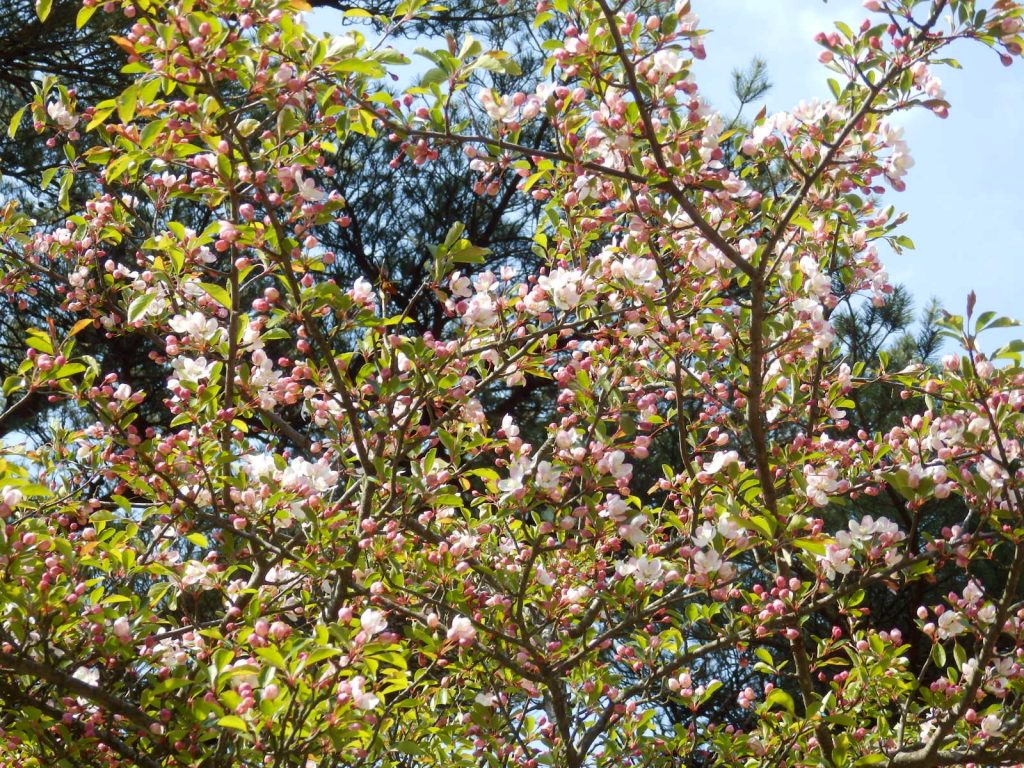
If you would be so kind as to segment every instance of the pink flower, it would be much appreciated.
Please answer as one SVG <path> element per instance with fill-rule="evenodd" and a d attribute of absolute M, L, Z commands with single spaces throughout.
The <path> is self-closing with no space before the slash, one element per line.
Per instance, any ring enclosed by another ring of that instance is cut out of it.
<path fill-rule="evenodd" d="M 453 620 L 451 625 L 447 632 L 447 639 L 450 641 L 455 641 L 464 646 L 472 643 L 476 636 L 476 630 L 469 618 L 461 616 L 457 616 Z"/>
<path fill-rule="evenodd" d="M 129 622 L 126 617 L 118 617 L 113 624 L 113 634 L 121 643 L 126 644 L 131 642 L 132 634 Z"/>

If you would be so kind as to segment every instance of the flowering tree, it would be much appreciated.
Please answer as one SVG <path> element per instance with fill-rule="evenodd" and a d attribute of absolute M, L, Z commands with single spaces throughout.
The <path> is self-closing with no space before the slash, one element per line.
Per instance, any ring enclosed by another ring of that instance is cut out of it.
<path fill-rule="evenodd" d="M 27 114 L 67 160 L 43 181 L 59 183 L 66 222 L 44 232 L 10 203 L 2 209 L 3 284 L 13 302 L 43 276 L 60 283 L 72 330 L 32 329 L 25 364 L 3 386 L 10 405 L 39 393 L 90 415 L 91 426 L 6 451 L 1 466 L 0 728 L 6 764 L 47 766 L 652 765 L 712 764 L 921 766 L 1024 763 L 1024 656 L 1020 344 L 983 355 L 979 333 L 1010 322 L 969 309 L 944 327 L 964 348 L 939 370 L 850 369 L 833 337 L 831 310 L 854 293 L 883 303 L 889 290 L 877 249 L 908 246 L 881 194 L 902 187 L 911 158 L 891 114 L 914 107 L 947 113 L 936 70 L 949 43 L 966 37 L 991 47 L 1008 63 L 1021 52 L 1022 7 L 1013 2 L 869 0 L 867 22 L 820 36 L 835 98 L 731 128 L 701 100 L 689 67 L 704 51 L 699 23 L 686 1 L 656 14 L 599 0 L 539 4 L 534 26 L 553 30 L 547 80 L 531 93 L 502 93 L 491 86 L 515 61 L 468 38 L 427 54 L 431 68 L 400 94 L 387 76 L 403 56 L 354 32 L 317 41 L 295 20 L 296 0 L 119 0 L 101 6 L 132 21 L 120 45 L 132 83 L 115 98 L 86 105 L 54 78 L 44 79 Z M 397 163 L 429 164 L 448 151 L 467 152 L 485 196 L 511 177 L 546 209 L 533 241 L 546 267 L 529 276 L 473 269 L 486 254 L 456 227 L 432 247 L 434 266 L 413 297 L 433 293 L 450 314 L 442 333 L 417 333 L 368 281 L 340 286 L 323 275 L 336 256 L 321 245 L 318 230 L 346 222 L 346 200 L 321 188 L 338 170 L 330 158 L 351 135 L 393 134 Z M 149 336 L 167 386 L 138 392 L 74 346 L 84 330 Z M 958 588 L 913 607 L 929 652 L 910 656 L 901 632 L 874 621 L 869 594 L 926 583 L 942 570 Z M 921 411 L 887 432 L 842 438 L 852 397 L 867 384 L 923 397 Z M 515 416 L 488 412 L 495 392 L 522 386 L 529 376 L 554 382 L 542 439 L 528 439 Z M 964 521 L 931 537 L 922 523 L 935 499 L 963 498 Z M 156 398 L 174 414 L 169 429 L 135 427 L 138 408 Z M 883 492 L 899 498 L 899 521 L 866 515 L 867 500 Z M 99 190 L 80 208 L 66 194 L 77 177 Z M 554 138 L 553 149 L 519 144 L 540 123 Z M 206 210 L 210 225 L 194 230 L 180 223 L 182 208 Z M 747 680 L 718 719 L 725 676 Z M 404 24 L 430 9 L 407 1 L 389 23 Z M 100 5 L 86 1 L 78 18 L 85 25 Z"/>

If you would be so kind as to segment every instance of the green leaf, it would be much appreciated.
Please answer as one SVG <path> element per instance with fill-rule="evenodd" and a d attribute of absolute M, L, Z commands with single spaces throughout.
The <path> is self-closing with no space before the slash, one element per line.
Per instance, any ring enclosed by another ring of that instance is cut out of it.
<path fill-rule="evenodd" d="M 222 727 L 245 731 L 247 728 L 247 724 L 241 717 L 234 715 L 227 715 L 218 719 L 217 724 Z"/>
<path fill-rule="evenodd" d="M 134 117 L 137 105 L 137 87 L 133 85 L 125 89 L 117 98 L 116 103 L 118 116 L 122 123 L 126 124 L 130 122 Z"/>
<path fill-rule="evenodd" d="M 12 375 L 6 378 L 3 383 L 2 390 L 4 395 L 7 396 L 16 391 L 24 388 L 28 384 L 24 376 Z"/>
<path fill-rule="evenodd" d="M 50 378 L 53 380 L 57 380 L 70 377 L 86 370 L 86 366 L 80 363 L 68 363 L 50 372 Z"/>
<path fill-rule="evenodd" d="M 256 649 L 256 655 L 267 661 L 273 666 L 283 672 L 287 672 L 287 665 L 285 659 L 277 648 L 273 646 L 264 647 Z"/>
<path fill-rule="evenodd" d="M 51 167 L 44 170 L 41 176 L 40 189 L 45 191 L 51 184 L 59 168 L 57 167 Z"/>
<path fill-rule="evenodd" d="M 764 516 L 755 516 L 750 518 L 747 522 L 759 532 L 768 538 L 772 538 L 774 534 L 774 527 Z"/>
<path fill-rule="evenodd" d="M 507 58 L 507 53 L 498 51 L 484 54 L 477 58 L 474 65 L 485 70 L 496 73 L 517 75 L 521 73 L 520 69 L 514 60 Z"/>
<path fill-rule="evenodd" d="M 862 766 L 877 765 L 888 762 L 888 758 L 881 754 L 871 754 L 865 755 L 857 759 L 854 764 L 856 766 Z"/>
<path fill-rule="evenodd" d="M 76 19 L 76 29 L 80 29 L 85 26 L 99 7 L 99 5 L 93 5 L 91 6 L 83 6 L 78 12 Z"/>
<path fill-rule="evenodd" d="M 324 647 L 315 650 L 311 652 L 306 656 L 305 661 L 307 665 L 311 665 L 323 660 L 336 656 L 341 655 L 341 651 L 335 648 Z"/>
<path fill-rule="evenodd" d="M 62 177 L 59 189 L 59 205 L 62 210 L 67 211 L 70 209 L 69 195 L 74 179 L 74 175 L 71 171 L 67 171 Z"/>
<path fill-rule="evenodd" d="M 51 11 L 52 5 L 52 0 L 36 0 L 35 7 L 38 18 L 42 21 L 46 21 Z"/>
<path fill-rule="evenodd" d="M 260 125 L 259 121 L 252 118 L 247 118 L 240 121 L 237 127 L 238 131 L 242 136 L 247 137 L 251 136 L 259 127 Z"/>
<path fill-rule="evenodd" d="M 148 149 L 154 142 L 159 135 L 164 129 L 169 121 L 167 117 L 150 123 L 141 131 L 139 145 L 143 149 Z"/>
<path fill-rule="evenodd" d="M 144 314 L 146 310 L 156 297 L 156 293 L 147 293 L 134 298 L 129 306 L 127 313 L 127 322 L 132 323 L 136 321 Z"/>
<path fill-rule="evenodd" d="M 953 650 L 954 658 L 958 669 L 963 669 L 964 665 L 966 662 L 966 651 L 959 643 L 955 643 Z"/>
<path fill-rule="evenodd" d="M 824 556 L 826 552 L 825 544 L 822 542 L 809 539 L 796 539 L 793 543 L 797 547 L 817 556 Z"/>
<path fill-rule="evenodd" d="M 766 703 L 772 708 L 780 706 L 792 715 L 795 710 L 795 705 L 792 696 L 780 688 L 776 688 L 770 692 L 766 698 Z"/>
<path fill-rule="evenodd" d="M 472 245 L 467 241 L 463 240 L 455 247 L 451 251 L 450 256 L 455 263 L 468 264 L 477 264 L 484 263 L 484 257 L 491 253 L 490 249 Z"/>
<path fill-rule="evenodd" d="M 224 308 L 230 309 L 232 305 L 230 294 L 225 288 L 216 284 L 208 283 L 200 283 L 200 285 L 207 293 L 213 299 Z"/>
<path fill-rule="evenodd" d="M 27 331 L 28 336 L 25 343 L 31 348 L 49 355 L 53 355 L 54 351 L 53 344 L 47 333 L 38 329 L 32 328 Z"/>
<path fill-rule="evenodd" d="M 97 105 L 92 119 L 86 127 L 86 132 L 91 131 L 104 122 L 113 112 L 116 106 L 113 100 L 105 100 Z"/>
<path fill-rule="evenodd" d="M 14 113 L 8 128 L 7 134 L 9 138 L 13 139 L 15 136 L 19 127 L 23 116 L 26 110 L 26 107 L 22 107 Z"/>
<path fill-rule="evenodd" d="M 125 154 L 112 161 L 107 167 L 104 175 L 107 183 L 111 183 L 123 174 L 130 166 L 133 162 L 133 157 L 129 154 Z"/>
<path fill-rule="evenodd" d="M 987 328 L 998 328 L 1015 327 L 1019 325 L 1018 321 L 1008 318 L 999 316 L 995 311 L 986 311 L 979 316 L 976 325 L 976 334 Z"/>

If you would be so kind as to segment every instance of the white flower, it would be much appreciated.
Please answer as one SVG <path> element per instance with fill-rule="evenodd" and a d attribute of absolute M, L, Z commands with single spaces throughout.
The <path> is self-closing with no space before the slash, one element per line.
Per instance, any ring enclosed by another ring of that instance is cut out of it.
<path fill-rule="evenodd" d="M 491 693 L 483 693 L 483 692 L 476 695 L 474 701 L 478 704 L 485 707 L 493 707 L 498 702 L 498 697 Z"/>
<path fill-rule="evenodd" d="M 450 641 L 454 640 L 462 644 L 467 644 L 473 641 L 476 635 L 476 630 L 469 618 L 461 616 L 457 616 L 453 620 L 451 625 L 447 632 L 447 639 Z"/>
<path fill-rule="evenodd" d="M 711 462 L 704 464 L 703 471 L 713 475 L 734 464 L 738 465 L 742 469 L 744 464 L 739 459 L 739 454 L 735 451 L 715 452 Z"/>
<path fill-rule="evenodd" d="M 523 306 L 529 313 L 536 316 L 548 312 L 550 308 L 550 304 L 546 292 L 539 286 L 535 286 L 523 299 Z"/>
<path fill-rule="evenodd" d="M 132 634 L 129 622 L 127 618 L 122 616 L 117 618 L 114 622 L 112 630 L 115 637 L 122 643 L 128 644 L 132 638 Z"/>
<path fill-rule="evenodd" d="M 550 587 L 554 584 L 554 577 L 545 569 L 543 565 L 538 565 L 535 570 L 535 579 L 541 586 Z"/>
<path fill-rule="evenodd" d="M 266 584 L 271 585 L 281 585 L 290 582 L 294 582 L 299 575 L 297 572 L 281 566 L 273 566 L 267 573 L 265 579 Z"/>
<path fill-rule="evenodd" d="M 836 491 L 839 485 L 838 480 L 838 471 L 836 467 L 830 464 L 823 467 L 815 468 L 810 465 L 804 467 L 806 486 L 806 494 L 808 499 L 814 506 L 823 507 L 828 504 L 828 496 Z"/>
<path fill-rule="evenodd" d="M 1000 465 L 988 458 L 984 458 L 978 466 L 978 475 L 990 485 L 993 491 L 999 491 L 1003 486 L 1007 477 L 1007 473 Z"/>
<path fill-rule="evenodd" d="M 275 406 L 274 391 L 283 373 L 273 368 L 273 364 L 263 350 L 256 350 L 252 355 L 253 366 L 250 370 L 249 382 L 252 387 L 258 390 L 261 404 L 264 409 L 271 410 Z"/>
<path fill-rule="evenodd" d="M 513 438 L 519 436 L 520 430 L 510 413 L 503 416 L 501 428 L 508 438 Z"/>
<path fill-rule="evenodd" d="M 450 547 L 449 552 L 453 558 L 461 558 L 464 554 L 477 548 L 480 540 L 478 536 L 471 534 L 466 531 L 461 531 L 450 536 Z"/>
<path fill-rule="evenodd" d="M 171 365 L 174 372 L 174 377 L 168 380 L 169 387 L 175 388 L 185 383 L 197 385 L 211 376 L 214 365 L 213 361 L 208 362 L 204 356 L 194 359 L 183 357 L 175 358 Z"/>
<path fill-rule="evenodd" d="M 513 122 L 516 118 L 517 111 L 511 101 L 504 99 L 501 95 L 497 95 L 492 91 L 488 90 L 482 92 L 480 96 L 481 103 L 489 117 L 496 122 Z"/>
<path fill-rule="evenodd" d="M 99 671 L 93 667 L 86 667 L 78 667 L 73 674 L 73 678 L 88 685 L 95 687 L 99 685 Z"/>
<path fill-rule="evenodd" d="M 860 522 L 852 519 L 849 523 L 850 534 L 854 540 L 863 543 L 885 536 L 898 540 L 904 538 L 903 533 L 899 530 L 897 525 L 884 516 L 876 520 L 869 516 L 863 516 Z"/>
<path fill-rule="evenodd" d="M 68 280 L 70 285 L 74 288 L 82 288 L 90 277 L 90 273 L 87 267 L 80 267 L 69 275 Z"/>
<path fill-rule="evenodd" d="M 0 502 L 12 508 L 16 506 L 24 499 L 24 495 L 22 491 L 12 486 L 4 486 L 0 491 Z"/>
<path fill-rule="evenodd" d="M 549 461 L 539 461 L 536 468 L 535 483 L 538 488 L 545 490 L 552 490 L 558 487 L 560 483 L 560 474 Z"/>
<path fill-rule="evenodd" d="M 695 546 L 703 548 L 708 546 L 713 542 L 716 535 L 716 529 L 714 525 L 706 521 L 699 526 L 694 532 L 691 538 Z"/>
<path fill-rule="evenodd" d="M 522 456 L 509 466 L 509 478 L 498 481 L 498 486 L 501 491 L 505 493 L 513 493 L 524 488 L 523 480 L 530 468 L 530 460 Z"/>
<path fill-rule="evenodd" d="M 823 298 L 827 296 L 831 293 L 831 278 L 826 274 L 820 271 L 817 261 L 813 256 L 805 255 L 800 259 L 799 266 L 804 275 L 804 287 L 809 295 L 819 298 Z"/>
<path fill-rule="evenodd" d="M 461 298 L 469 298 L 473 293 L 473 288 L 471 280 L 460 272 L 453 273 L 449 280 L 449 287 L 453 294 Z"/>
<path fill-rule="evenodd" d="M 739 538 L 746 533 L 746 529 L 735 521 L 724 516 L 719 519 L 717 527 L 719 533 L 726 539 L 731 541 Z"/>
<path fill-rule="evenodd" d="M 490 327 L 496 324 L 498 320 L 497 307 L 495 300 L 488 292 L 477 292 L 468 302 L 463 317 L 467 324 L 471 326 Z"/>
<path fill-rule="evenodd" d="M 315 181 L 311 178 L 304 179 L 302 175 L 301 171 L 296 171 L 294 175 L 298 193 L 305 200 L 311 202 L 319 202 L 325 198 L 325 193 L 316 187 Z"/>
<path fill-rule="evenodd" d="M 556 268 L 547 275 L 538 278 L 538 285 L 546 291 L 552 298 L 556 307 L 564 311 L 573 310 L 580 302 L 579 284 L 582 274 L 579 270 L 568 270 Z"/>
<path fill-rule="evenodd" d="M 312 463 L 300 457 L 296 457 L 290 463 L 282 475 L 282 485 L 288 489 L 308 488 L 317 492 L 324 492 L 330 490 L 337 484 L 339 475 L 323 462 Z"/>
<path fill-rule="evenodd" d="M 670 48 L 657 51 L 652 58 L 652 65 L 649 71 L 661 74 L 670 75 L 678 73 L 683 67 L 684 60 L 679 54 L 678 50 Z"/>
<path fill-rule="evenodd" d="M 979 610 L 977 615 L 980 622 L 984 624 L 991 624 L 995 622 L 997 614 L 995 605 L 988 603 Z"/>
<path fill-rule="evenodd" d="M 262 349 L 264 345 L 261 336 L 261 326 L 254 322 L 245 322 L 241 341 L 240 348 L 244 350 L 251 350 Z"/>
<path fill-rule="evenodd" d="M 52 101 L 47 106 L 47 113 L 63 130 L 70 130 L 74 128 L 80 119 L 71 113 L 63 103 L 58 101 Z"/>
<path fill-rule="evenodd" d="M 251 479 L 259 481 L 274 477 L 277 471 L 274 454 L 270 453 L 255 454 L 247 455 L 243 458 L 246 472 Z"/>
<path fill-rule="evenodd" d="M 486 421 L 486 415 L 479 400 L 475 398 L 471 398 L 463 404 L 462 412 L 462 416 L 465 421 L 477 425 L 483 425 Z"/>
<path fill-rule="evenodd" d="M 616 494 L 609 494 L 606 498 L 604 505 L 605 509 L 601 514 L 602 517 L 608 518 L 618 523 L 624 522 L 626 518 L 629 508 L 626 501 Z"/>
<path fill-rule="evenodd" d="M 662 282 L 657 270 L 657 262 L 653 259 L 630 256 L 622 261 L 622 276 L 627 280 L 644 288 L 658 288 Z"/>
<path fill-rule="evenodd" d="M 359 303 L 366 303 L 373 298 L 373 285 L 363 277 L 359 277 L 355 281 L 352 288 L 348 292 L 352 299 Z"/>
<path fill-rule="evenodd" d="M 624 452 L 620 450 L 615 450 L 602 456 L 597 465 L 598 470 L 606 474 L 610 474 L 617 479 L 624 479 L 629 477 L 632 473 L 633 468 L 631 464 L 624 462 L 626 457 Z"/>
<path fill-rule="evenodd" d="M 990 714 L 984 718 L 981 723 L 981 733 L 987 738 L 994 738 L 1002 735 L 1002 722 L 998 715 L 994 714 Z"/>
<path fill-rule="evenodd" d="M 938 635 L 940 639 L 945 639 L 963 633 L 966 629 L 959 614 L 953 611 L 947 611 L 938 617 L 937 626 Z"/>
<path fill-rule="evenodd" d="M 384 613 L 378 610 L 368 608 L 360 615 L 360 627 L 366 634 L 369 639 L 386 629 L 387 623 Z"/>
<path fill-rule="evenodd" d="M 577 604 L 588 598 L 592 593 L 591 589 L 585 585 L 571 588 L 564 593 L 564 602 L 571 604 Z"/>
<path fill-rule="evenodd" d="M 634 579 L 639 582 L 644 583 L 652 583 L 661 579 L 664 574 L 664 570 L 663 561 L 657 558 L 648 559 L 646 556 L 642 556 L 636 560 L 636 570 L 634 574 Z"/>
<path fill-rule="evenodd" d="M 818 560 L 821 564 L 827 578 L 832 579 L 838 574 L 845 575 L 851 572 L 854 562 L 851 556 L 851 551 L 848 547 L 842 546 L 837 536 L 837 542 L 826 546 L 825 555 L 819 556 Z M 844 534 L 847 540 L 849 535 Z"/>
<path fill-rule="evenodd" d="M 210 566 L 200 561 L 191 560 L 186 562 L 182 571 L 180 582 L 183 588 L 195 585 L 205 588 L 212 588 L 214 584 L 211 574 Z"/>
<path fill-rule="evenodd" d="M 694 571 L 700 575 L 705 575 L 713 573 L 717 573 L 724 578 L 729 578 L 733 572 L 733 567 L 728 562 L 724 561 L 716 550 L 712 549 L 697 552 L 693 556 Z"/>
<path fill-rule="evenodd" d="M 220 332 L 220 327 L 216 320 L 206 316 L 202 312 L 194 311 L 184 315 L 178 314 L 169 320 L 168 324 L 176 333 L 187 335 L 193 339 L 202 339 L 210 342 Z"/>
<path fill-rule="evenodd" d="M 618 574 L 624 578 L 631 576 L 638 585 L 649 584 L 660 580 L 664 574 L 664 565 L 660 559 L 643 556 L 638 558 L 632 557 L 627 561 L 619 563 L 616 568 Z"/>
<path fill-rule="evenodd" d="M 965 587 L 963 591 L 963 598 L 966 603 L 973 605 L 979 602 L 984 596 L 984 592 L 982 588 L 976 580 L 972 579 Z"/>
<path fill-rule="evenodd" d="M 648 536 L 645 530 L 647 522 L 647 518 L 642 515 L 636 515 L 628 524 L 624 524 L 619 527 L 618 532 L 619 536 L 635 546 L 643 544 L 647 541 Z"/>
<path fill-rule="evenodd" d="M 349 681 L 349 688 L 353 705 L 359 709 L 366 710 L 370 710 L 376 708 L 380 702 L 379 698 L 375 695 L 364 690 L 365 680 L 364 676 L 356 676 Z"/>

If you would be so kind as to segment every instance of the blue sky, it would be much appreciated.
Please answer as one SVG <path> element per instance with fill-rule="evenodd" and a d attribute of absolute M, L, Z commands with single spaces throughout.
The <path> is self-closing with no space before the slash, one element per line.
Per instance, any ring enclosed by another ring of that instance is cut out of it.
<path fill-rule="evenodd" d="M 1024 319 L 1024 193 L 1020 171 L 1024 165 L 1024 62 L 1018 60 L 1007 69 L 989 49 L 965 42 L 953 47 L 951 55 L 962 62 L 963 70 L 937 69 L 952 107 L 945 121 L 922 110 L 901 118 L 916 165 L 908 172 L 906 192 L 890 194 L 888 201 L 911 216 L 903 231 L 913 239 L 918 249 L 885 258 L 892 280 L 909 286 L 918 306 L 934 295 L 950 311 L 963 314 L 967 293 L 973 289 L 978 294 L 978 308 Z M 766 60 L 774 86 L 764 99 L 769 111 L 788 110 L 805 98 L 828 98 L 826 79 L 830 73 L 816 61 L 821 48 L 812 41 L 817 31 L 830 30 L 836 18 L 856 26 L 867 14 L 858 0 L 704 0 L 693 0 L 693 8 L 701 17 L 702 27 L 713 30 L 706 40 L 707 60 L 695 64 L 695 76 L 706 98 L 726 114 L 732 115 L 731 71 L 758 55 Z M 316 31 L 339 29 L 328 13 L 316 12 L 309 20 Z M 1019 334 L 1011 330 L 997 337 L 1002 342 Z"/>

